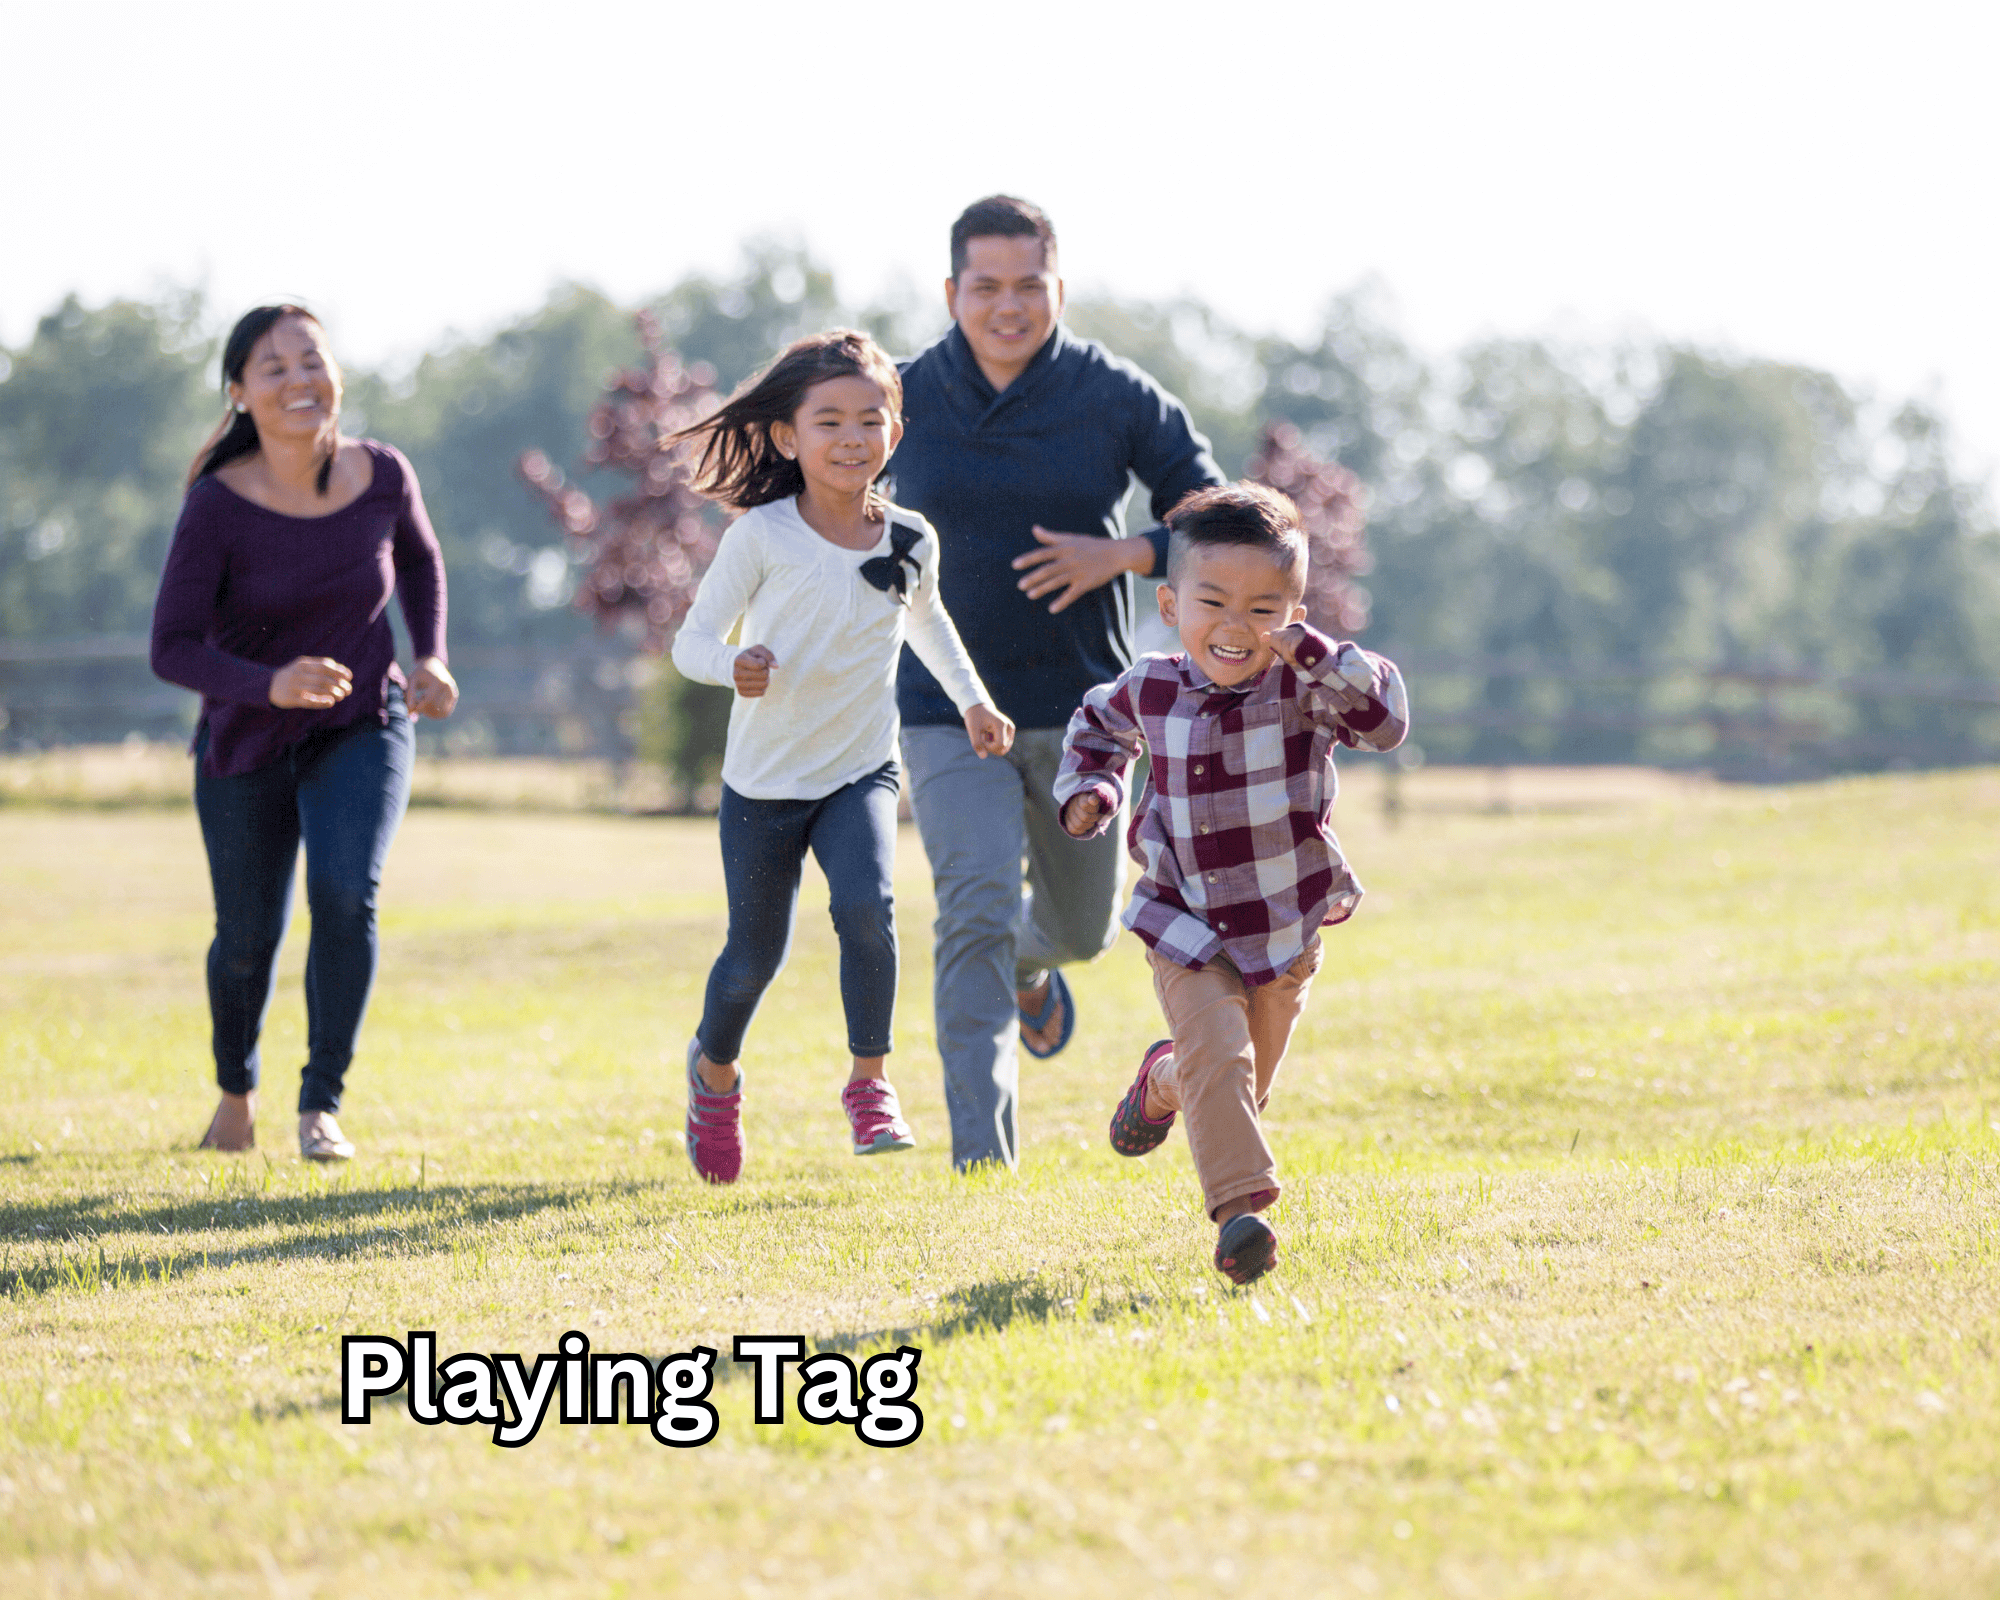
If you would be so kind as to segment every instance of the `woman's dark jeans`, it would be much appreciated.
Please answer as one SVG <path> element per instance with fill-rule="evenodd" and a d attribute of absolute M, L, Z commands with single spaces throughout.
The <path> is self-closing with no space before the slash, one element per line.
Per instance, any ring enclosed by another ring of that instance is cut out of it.
<path fill-rule="evenodd" d="M 894 761 L 819 800 L 762 800 L 745 798 L 724 786 L 720 811 L 720 837 L 729 909 L 726 945 L 710 974 L 698 1036 L 704 1054 L 719 1065 L 735 1062 L 760 999 L 787 959 L 805 856 L 810 848 L 830 884 L 830 910 L 840 945 L 840 984 L 852 1055 L 866 1058 L 889 1054 L 898 965 L 892 886 L 899 776 Z"/>
<path fill-rule="evenodd" d="M 414 739 L 400 693 L 390 690 L 387 726 L 370 721 L 310 737 L 274 763 L 248 773 L 224 777 L 209 776 L 197 755 L 195 799 L 210 867 L 217 928 L 207 965 L 218 1086 L 240 1095 L 257 1087 L 260 1073 L 259 1038 L 273 989 L 276 957 L 288 923 L 298 848 L 304 844 L 311 931 L 305 973 L 309 1046 L 297 1110 L 336 1112 L 377 966 L 376 897 L 385 856 L 408 803 Z"/>

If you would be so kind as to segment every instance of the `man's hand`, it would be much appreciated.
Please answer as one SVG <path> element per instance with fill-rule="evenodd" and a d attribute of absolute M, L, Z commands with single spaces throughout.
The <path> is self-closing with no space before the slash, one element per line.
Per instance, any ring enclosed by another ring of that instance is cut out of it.
<path fill-rule="evenodd" d="M 1060 590 L 1048 610 L 1059 613 L 1080 596 L 1105 585 L 1127 571 L 1144 575 L 1151 571 L 1155 555 L 1151 542 L 1140 536 L 1116 539 L 1051 531 L 1036 524 L 1031 531 L 1042 547 L 1013 559 L 1014 570 L 1027 572 L 1017 586 L 1033 600 Z"/>
<path fill-rule="evenodd" d="M 419 660 L 411 680 L 408 708 L 412 715 L 422 715 L 441 720 L 450 716 L 457 702 L 459 691 L 454 678 L 443 661 L 433 655 Z"/>
<path fill-rule="evenodd" d="M 1064 829 L 1070 836 L 1081 839 L 1094 835 L 1106 812 L 1101 795 L 1095 790 L 1086 789 L 1077 793 L 1064 805 L 1060 817 Z"/>
<path fill-rule="evenodd" d="M 1296 652 L 1307 640 L 1304 623 L 1294 622 L 1272 632 L 1268 637 L 1268 642 L 1274 654 L 1295 670 L 1300 670 Z"/>
<path fill-rule="evenodd" d="M 352 691 L 352 673 L 346 666 L 329 658 L 301 656 L 275 672 L 268 693 L 270 704 L 283 709 L 325 709 L 334 706 Z"/>
<path fill-rule="evenodd" d="M 736 692 L 746 698 L 759 698 L 767 691 L 771 672 L 778 664 L 773 653 L 763 645 L 747 647 L 737 655 L 733 664 L 733 681 Z"/>
<path fill-rule="evenodd" d="M 964 724 L 973 749 L 981 760 L 990 755 L 1005 755 L 1012 746 L 1016 730 L 1012 721 L 992 707 L 981 704 L 973 707 L 964 713 Z"/>

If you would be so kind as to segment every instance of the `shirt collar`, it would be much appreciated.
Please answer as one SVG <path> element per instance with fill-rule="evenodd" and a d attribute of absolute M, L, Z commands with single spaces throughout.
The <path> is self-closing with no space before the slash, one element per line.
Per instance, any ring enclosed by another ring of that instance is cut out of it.
<path fill-rule="evenodd" d="M 1059 318 L 1050 334 L 1023 370 L 1005 391 L 995 391 L 980 366 L 961 327 L 954 321 L 945 338 L 945 346 L 954 367 L 988 406 L 1022 394 L 1074 340 Z"/>
<path fill-rule="evenodd" d="M 1223 696 L 1248 695 L 1263 684 L 1276 663 L 1269 665 L 1255 678 L 1233 686 L 1223 686 L 1215 682 L 1195 663 L 1190 655 L 1184 652 L 1173 658 L 1181 681 L 1185 689 L 1198 694 Z"/>

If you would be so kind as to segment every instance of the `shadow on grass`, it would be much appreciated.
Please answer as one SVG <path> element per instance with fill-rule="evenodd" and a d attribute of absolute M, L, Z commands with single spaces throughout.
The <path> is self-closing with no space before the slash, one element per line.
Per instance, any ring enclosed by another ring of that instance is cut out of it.
<path fill-rule="evenodd" d="M 1066 1285 L 1018 1276 L 992 1280 L 951 1292 L 941 1300 L 933 1316 L 921 1324 L 826 1336 L 815 1341 L 815 1349 L 852 1353 L 864 1349 L 892 1348 L 904 1344 L 926 1345 L 970 1334 L 1004 1330 L 1014 1323 L 1045 1324 L 1071 1316 L 1076 1297 L 1065 1292 Z M 1143 1309 L 1137 1296 L 1094 1301 L 1090 1314 L 1097 1319 Z"/>
<path fill-rule="evenodd" d="M 654 1193 L 659 1186 L 652 1180 L 631 1179 L 582 1185 L 449 1184 L 357 1190 L 336 1185 L 310 1195 L 274 1195 L 220 1188 L 214 1197 L 133 1210 L 111 1196 L 81 1196 L 47 1204 L 0 1204 L 0 1234 L 13 1235 L 0 1258 L 0 1296 L 61 1290 L 89 1292 L 164 1282 L 195 1269 L 309 1258 L 451 1253 L 464 1245 L 457 1229 L 507 1223 L 547 1211 L 583 1207 L 609 1198 Z M 110 1252 L 97 1236 L 106 1232 L 174 1235 L 269 1228 L 285 1229 L 280 1237 L 220 1249 L 193 1245 Z"/>

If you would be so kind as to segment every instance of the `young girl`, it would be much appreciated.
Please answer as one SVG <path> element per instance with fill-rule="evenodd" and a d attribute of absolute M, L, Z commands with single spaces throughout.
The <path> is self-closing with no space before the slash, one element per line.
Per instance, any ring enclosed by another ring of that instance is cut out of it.
<path fill-rule="evenodd" d="M 686 1143 L 694 1168 L 711 1183 L 735 1182 L 743 1166 L 741 1042 L 762 996 L 787 957 L 805 852 L 811 848 L 829 883 L 852 1065 L 843 1097 L 857 1155 L 908 1149 L 915 1143 L 885 1073 L 898 968 L 891 881 L 898 786 L 895 673 L 905 638 L 952 697 L 978 755 L 1006 753 L 1015 729 L 992 705 L 938 596 L 938 538 L 923 518 L 887 503 L 873 489 L 901 435 L 901 382 L 892 360 L 864 334 L 841 330 L 797 342 L 710 418 L 677 437 L 701 442 L 695 485 L 704 495 L 745 512 L 727 531 L 671 651 L 685 677 L 735 688 L 723 769 L 720 833 L 729 911 L 726 945 L 710 973 L 701 1023 L 688 1049 Z M 740 644 L 726 642 L 741 620 Z"/>

